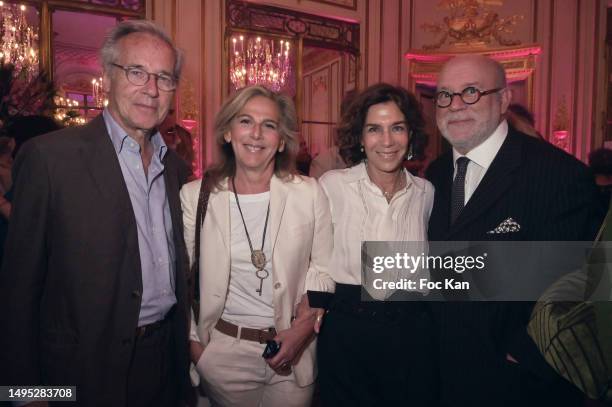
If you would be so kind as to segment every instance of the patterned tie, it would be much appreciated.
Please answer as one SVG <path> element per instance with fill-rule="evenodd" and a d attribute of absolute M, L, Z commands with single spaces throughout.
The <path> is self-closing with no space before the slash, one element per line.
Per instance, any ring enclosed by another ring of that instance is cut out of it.
<path fill-rule="evenodd" d="M 467 167 L 470 160 L 466 157 L 459 157 L 456 162 L 457 164 L 457 171 L 452 185 L 451 208 L 451 224 L 453 224 L 463 209 L 465 204 L 465 179 Z"/>

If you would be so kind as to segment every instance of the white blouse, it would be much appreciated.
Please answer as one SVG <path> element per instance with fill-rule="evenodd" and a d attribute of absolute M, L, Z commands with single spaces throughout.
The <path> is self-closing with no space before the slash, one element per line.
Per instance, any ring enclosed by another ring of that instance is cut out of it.
<path fill-rule="evenodd" d="M 334 248 L 328 272 L 336 283 L 359 285 L 362 283 L 361 270 L 361 241 L 414 241 L 422 242 L 426 248 L 428 220 L 432 209 L 434 194 L 434 186 L 426 180 L 412 175 L 404 169 L 407 181 L 406 187 L 395 194 L 388 203 L 381 190 L 370 180 L 363 162 L 351 168 L 329 171 L 322 176 L 319 181 L 329 200 L 332 218 Z"/>

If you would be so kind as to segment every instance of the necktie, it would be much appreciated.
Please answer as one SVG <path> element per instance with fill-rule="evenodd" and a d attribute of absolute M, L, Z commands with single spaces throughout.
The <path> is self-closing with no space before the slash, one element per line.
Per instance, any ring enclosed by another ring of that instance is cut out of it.
<path fill-rule="evenodd" d="M 466 157 L 459 157 L 456 162 L 457 166 L 456 176 L 455 176 L 452 187 L 451 206 L 451 224 L 453 224 L 463 209 L 465 204 L 465 178 L 468 164 L 470 160 Z"/>

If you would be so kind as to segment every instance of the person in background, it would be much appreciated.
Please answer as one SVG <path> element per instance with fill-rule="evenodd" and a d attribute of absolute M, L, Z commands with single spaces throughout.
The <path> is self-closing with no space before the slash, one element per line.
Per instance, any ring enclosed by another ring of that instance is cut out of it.
<path fill-rule="evenodd" d="M 1 159 L 2 165 L 0 172 L 2 179 L 2 189 L 0 197 L 0 267 L 4 258 L 4 247 L 8 230 L 8 223 L 12 209 L 13 191 L 13 184 L 12 167 L 14 159 L 20 149 L 25 142 L 37 136 L 60 129 L 62 127 L 58 123 L 49 117 L 33 115 L 35 116 L 21 116 L 14 119 L 6 125 L 5 132 L 7 141 L 4 142 L 4 152 Z"/>
<path fill-rule="evenodd" d="M 9 191 L 13 185 L 13 179 L 11 175 L 11 169 L 13 166 L 13 151 L 15 148 L 15 139 L 10 137 L 2 136 L 0 139 L 0 196 L 4 196 Z M 0 202 L 0 213 L 5 214 L 2 211 L 3 202 Z M 8 219 L 8 214 L 4 216 Z"/>
<path fill-rule="evenodd" d="M 337 137 L 337 131 L 335 131 L 333 139 L 333 145 L 328 149 L 321 152 L 312 159 L 309 170 L 309 176 L 317 179 L 326 172 L 333 169 L 342 169 L 347 167 L 347 166 L 339 152 Z M 340 108 L 340 116 L 342 117 L 349 107 L 351 103 L 357 95 L 357 91 L 353 90 L 346 93 L 342 101 Z"/>
<path fill-rule="evenodd" d="M 595 181 L 601 192 L 603 197 L 608 204 L 612 195 L 612 149 L 600 148 L 592 151 L 589 155 L 588 159 L 589 165 L 595 177 Z"/>
<path fill-rule="evenodd" d="M 152 22 L 141 20 L 128 20 L 120 23 L 109 32 L 101 50 L 105 90 L 109 102 L 103 113 L 84 126 L 69 128 L 41 136 L 24 144 L 17 156 L 14 166 L 14 198 L 3 266 L 0 272 L 0 326 L 4 327 L 0 340 L 0 383 L 16 385 L 77 386 L 75 406 L 179 406 L 188 388 L 188 309 L 186 280 L 188 263 L 183 237 L 179 191 L 188 174 L 186 166 L 165 144 L 157 129 L 169 110 L 180 75 L 182 56 L 167 34 Z"/>
<path fill-rule="evenodd" d="M 541 140 L 544 140 L 543 136 L 535 129 L 535 120 L 533 114 L 525 107 L 519 104 L 511 103 L 508 107 L 506 114 L 506 119 L 511 126 L 525 134 Z"/>
<path fill-rule="evenodd" d="M 420 153 L 412 148 L 425 146 L 424 120 L 419 104 L 413 95 L 404 88 L 379 83 L 368 88 L 358 95 L 342 117 L 338 135 L 340 154 L 350 167 L 327 172 L 318 180 L 329 199 L 332 217 L 334 245 L 329 270 L 337 286 L 319 336 L 318 351 L 320 393 L 322 406 L 394 406 L 411 405 L 424 407 L 436 405 L 436 350 L 433 339 L 433 327 L 426 303 L 417 301 L 395 302 L 393 290 L 382 298 L 365 286 L 366 279 L 362 271 L 362 241 L 402 241 L 427 242 L 427 225 L 433 202 L 434 189 L 428 181 L 414 176 L 404 169 L 403 163 L 407 156 Z M 362 283 L 370 298 L 362 301 Z M 419 269 L 410 279 L 424 276 Z"/>
<path fill-rule="evenodd" d="M 299 174 L 308 176 L 309 170 L 312 159 L 309 153 L 308 148 L 304 139 L 300 136 L 299 150 L 296 159 L 296 167 Z"/>
<path fill-rule="evenodd" d="M 193 138 L 190 132 L 176 123 L 175 110 L 171 109 L 168 115 L 162 124 L 160 125 L 159 130 L 167 146 L 176 152 L 178 156 L 184 160 L 187 165 L 191 170 L 193 174 L 194 168 L 195 152 L 193 146 Z M 195 179 L 194 175 L 191 175 L 189 181 Z"/>
<path fill-rule="evenodd" d="M 332 226 L 327 199 L 316 180 L 295 174 L 295 159 L 298 149 L 296 112 L 291 99 L 259 86 L 245 88 L 233 95 L 222 107 L 215 120 L 215 139 L 221 151 L 219 164 L 207 170 L 203 179 L 187 184 L 181 191 L 186 244 L 192 261 L 194 261 L 197 208 L 202 187 L 210 194 L 203 224 L 200 231 L 199 292 L 200 304 L 197 325 L 192 321 L 191 358 L 202 380 L 204 389 L 213 406 L 311 406 L 316 371 L 314 333 L 323 311 L 310 308 L 306 290 L 331 292 L 334 286 L 327 270 L 332 248 Z M 261 357 L 268 340 L 280 345 L 278 353 L 267 358 Z"/>
<path fill-rule="evenodd" d="M 12 181 L 11 170 L 13 162 L 13 151 L 15 147 L 15 141 L 12 137 L 2 136 L 0 139 L 0 195 L 3 196 L 11 189 L 12 185 Z"/>

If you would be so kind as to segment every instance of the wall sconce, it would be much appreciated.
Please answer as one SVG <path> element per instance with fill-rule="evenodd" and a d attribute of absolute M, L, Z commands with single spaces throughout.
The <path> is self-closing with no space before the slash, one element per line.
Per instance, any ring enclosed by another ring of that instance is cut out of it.
<path fill-rule="evenodd" d="M 182 126 L 186 129 L 191 133 L 193 129 L 197 126 L 197 121 L 192 119 L 190 119 L 184 118 L 186 119 L 182 119 L 181 122 Z"/>

